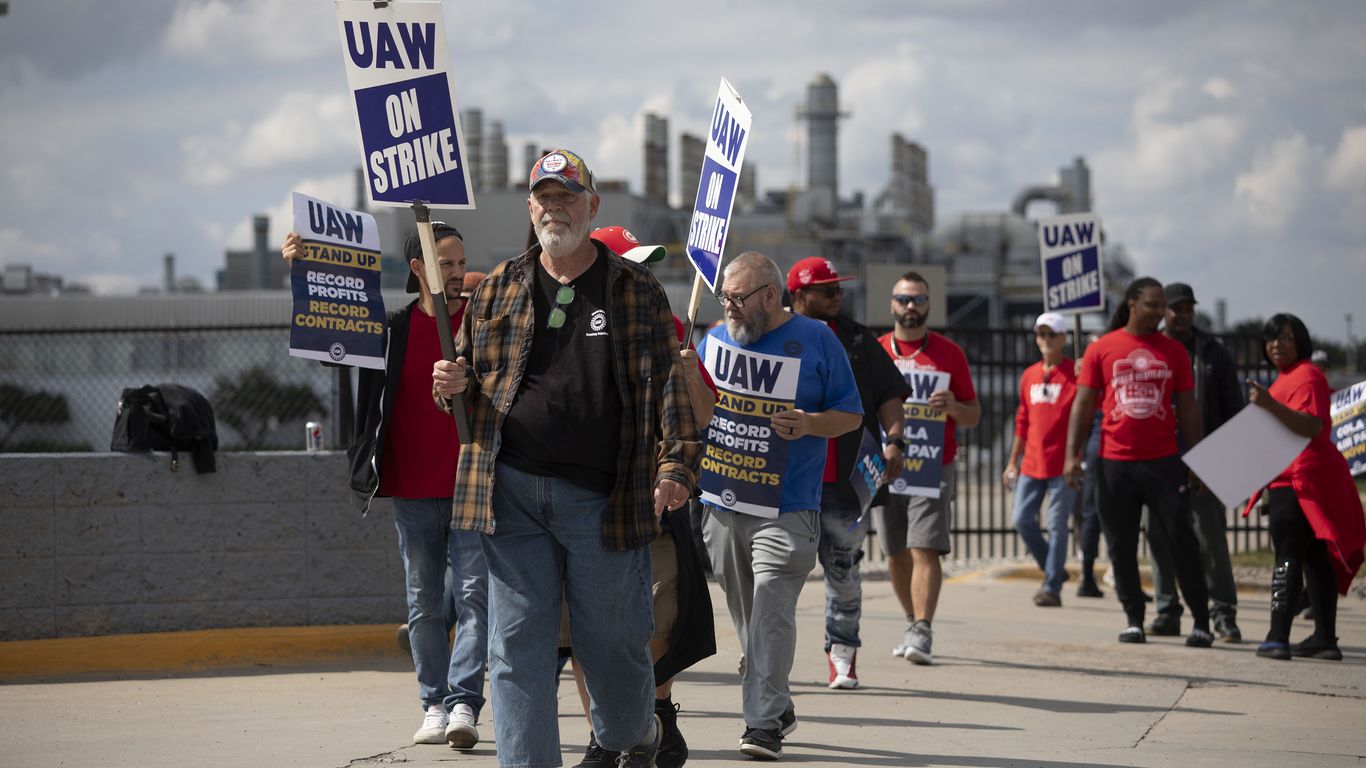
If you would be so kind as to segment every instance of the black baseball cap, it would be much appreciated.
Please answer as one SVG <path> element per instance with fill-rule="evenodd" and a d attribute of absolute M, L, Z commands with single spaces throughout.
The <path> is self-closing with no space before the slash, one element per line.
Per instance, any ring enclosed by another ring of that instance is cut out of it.
<path fill-rule="evenodd" d="M 410 234 L 405 243 L 404 250 L 405 260 L 410 264 L 413 259 L 423 262 L 423 256 L 420 236 L 416 230 Z M 434 243 L 440 242 L 444 238 L 452 236 L 459 238 L 463 243 L 463 237 L 456 228 L 443 222 L 432 222 Z M 420 284 L 416 276 L 410 269 L 408 275 L 406 287 L 406 293 L 420 293 Z"/>
<path fill-rule="evenodd" d="M 1164 290 L 1168 305 L 1172 305 L 1184 301 L 1191 301 L 1193 304 L 1198 303 L 1194 295 L 1193 290 L 1189 284 L 1178 282 L 1165 285 Z"/>

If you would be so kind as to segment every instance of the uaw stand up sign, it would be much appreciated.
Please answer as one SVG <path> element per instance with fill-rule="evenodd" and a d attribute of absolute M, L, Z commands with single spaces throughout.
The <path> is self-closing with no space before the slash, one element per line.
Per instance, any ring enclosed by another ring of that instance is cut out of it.
<path fill-rule="evenodd" d="M 773 518 L 780 514 L 781 478 L 787 463 L 787 441 L 774 435 L 771 424 L 773 413 L 794 408 L 801 364 L 800 358 L 755 353 L 722 341 L 714 336 L 706 338 L 704 364 L 718 387 L 718 399 L 705 434 L 699 486 L 703 500 L 745 514 Z"/>

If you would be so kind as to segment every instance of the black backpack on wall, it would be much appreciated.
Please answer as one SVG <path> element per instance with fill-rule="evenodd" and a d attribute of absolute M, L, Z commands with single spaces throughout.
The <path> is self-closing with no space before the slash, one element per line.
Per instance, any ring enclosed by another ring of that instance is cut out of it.
<path fill-rule="evenodd" d="M 172 455 L 171 470 L 179 470 L 179 451 L 191 452 L 196 473 L 216 472 L 214 452 L 218 445 L 215 421 L 211 405 L 203 395 L 193 388 L 172 384 L 124 389 L 120 398 L 110 447 L 112 451 L 128 452 L 169 451 Z"/>

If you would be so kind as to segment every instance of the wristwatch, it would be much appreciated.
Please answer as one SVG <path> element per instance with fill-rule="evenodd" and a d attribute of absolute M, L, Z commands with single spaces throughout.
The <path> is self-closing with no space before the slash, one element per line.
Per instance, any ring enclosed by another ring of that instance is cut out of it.
<path fill-rule="evenodd" d="M 900 437 L 886 437 L 883 441 L 883 445 L 894 445 L 904 453 L 906 449 L 906 443 L 904 439 Z"/>

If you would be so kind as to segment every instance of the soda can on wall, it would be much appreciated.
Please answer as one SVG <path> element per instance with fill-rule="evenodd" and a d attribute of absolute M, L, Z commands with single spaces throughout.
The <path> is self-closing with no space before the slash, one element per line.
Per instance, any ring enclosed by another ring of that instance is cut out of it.
<path fill-rule="evenodd" d="M 319 422 L 310 421 L 306 423 L 305 427 L 306 433 L 306 452 L 318 452 L 323 450 L 323 425 Z"/>

